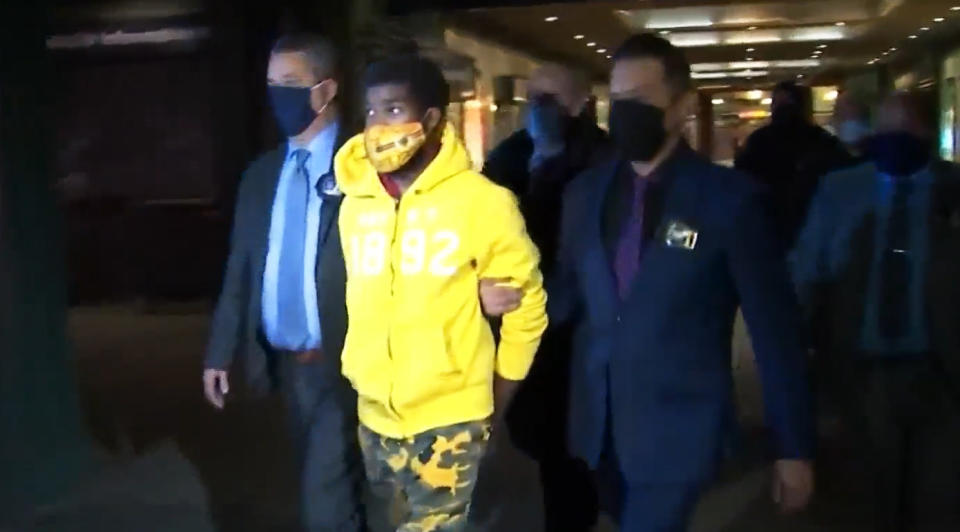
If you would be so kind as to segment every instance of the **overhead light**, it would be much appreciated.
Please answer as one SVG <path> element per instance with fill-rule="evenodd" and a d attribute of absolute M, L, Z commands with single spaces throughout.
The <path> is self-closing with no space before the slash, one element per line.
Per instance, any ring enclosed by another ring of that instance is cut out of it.
<path fill-rule="evenodd" d="M 936 23 L 938 23 L 942 22 L 946 19 L 942 17 L 937 17 L 932 20 Z"/>
<path fill-rule="evenodd" d="M 605 48 L 600 48 L 596 50 L 596 53 L 601 54 L 602 54 L 606 53 L 607 49 Z"/>
<path fill-rule="evenodd" d="M 768 97 L 761 99 L 761 104 L 764 105 L 771 105 L 772 103 L 772 98 Z"/>
<path fill-rule="evenodd" d="M 921 26 L 920 31 L 928 31 L 931 29 L 928 27 L 922 27 Z"/>
<path fill-rule="evenodd" d="M 759 100 L 763 98 L 764 97 L 763 92 L 764 91 L 758 90 L 752 90 L 747 92 L 746 96 L 748 99 L 755 100 Z"/>
<path fill-rule="evenodd" d="M 752 57 L 746 57 L 746 61 L 750 61 L 750 62 L 754 61 L 754 58 Z"/>
<path fill-rule="evenodd" d="M 823 99 L 829 101 L 835 101 L 838 97 L 838 91 L 836 90 L 831 90 L 824 93 Z"/>
<path fill-rule="evenodd" d="M 746 49 L 746 52 L 754 52 L 755 50 L 756 49 L 751 47 Z"/>
<path fill-rule="evenodd" d="M 735 78 L 748 78 L 766 76 L 770 73 L 765 70 L 743 70 L 741 71 L 713 72 L 693 72 L 690 76 L 694 79 L 712 79 Z"/>
<path fill-rule="evenodd" d="M 804 74 L 799 74 L 795 77 L 797 77 L 797 79 L 803 79 L 805 77 Z"/>
<path fill-rule="evenodd" d="M 578 34 L 573 37 L 576 40 L 581 40 L 585 38 L 585 35 L 582 34 Z"/>
<path fill-rule="evenodd" d="M 668 30 L 660 30 L 659 33 L 661 35 L 666 35 L 670 34 L 670 31 Z"/>
<path fill-rule="evenodd" d="M 912 34 L 907 37 L 910 39 L 917 39 L 918 37 L 917 35 L 913 34 Z"/>
<path fill-rule="evenodd" d="M 721 105 L 725 103 L 725 100 L 721 98 L 715 98 L 711 100 L 711 103 L 714 105 Z"/>
<path fill-rule="evenodd" d="M 749 28 L 748 26 L 748 31 L 754 31 L 758 29 L 758 27 L 756 26 L 750 26 Z"/>
<path fill-rule="evenodd" d="M 713 21 L 707 18 L 697 19 L 671 19 L 654 15 L 654 18 L 646 23 L 645 27 L 650 30 L 688 28 L 710 27 L 713 26 Z"/>
<path fill-rule="evenodd" d="M 491 103 L 489 107 L 490 111 L 495 112 L 498 110 L 498 105 L 494 103 Z"/>
<path fill-rule="evenodd" d="M 784 69 L 793 68 L 809 68 L 816 67 L 821 65 L 821 61 L 813 59 L 795 60 L 753 61 L 702 63 L 695 63 L 691 65 L 691 72 L 703 72 L 727 70 L 750 69 L 759 69 L 780 68 Z"/>
<path fill-rule="evenodd" d="M 897 48 L 896 47 L 892 47 L 888 50 L 891 52 L 896 52 L 897 50 Z"/>
<path fill-rule="evenodd" d="M 826 44 L 821 44 L 816 47 L 819 49 L 824 49 L 828 47 L 828 45 Z"/>
<path fill-rule="evenodd" d="M 960 11 L 960 6 L 955 6 L 950 8 L 950 11 Z"/>
<path fill-rule="evenodd" d="M 607 60 L 608 59 L 612 59 L 612 55 L 606 55 Z"/>
<path fill-rule="evenodd" d="M 596 46 L 596 42 L 592 42 L 592 41 L 586 44 L 587 47 L 592 47 Z"/>
<path fill-rule="evenodd" d="M 554 22 L 558 20 L 560 18 L 556 16 L 549 16 L 544 19 L 547 22 Z"/>
<path fill-rule="evenodd" d="M 835 23 L 836 26 L 841 27 L 846 26 L 846 23 L 842 21 L 839 21 Z"/>

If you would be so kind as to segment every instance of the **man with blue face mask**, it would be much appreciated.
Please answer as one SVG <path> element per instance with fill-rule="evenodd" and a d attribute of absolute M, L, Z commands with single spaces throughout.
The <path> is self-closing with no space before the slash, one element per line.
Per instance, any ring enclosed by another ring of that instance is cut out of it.
<path fill-rule="evenodd" d="M 356 439 L 355 395 L 340 374 L 340 355 L 346 328 L 344 301 L 345 271 L 335 222 L 341 200 L 331 171 L 333 156 L 347 132 L 340 126 L 337 105 L 337 53 L 331 44 L 317 35 L 301 34 L 279 38 L 272 51 L 266 76 L 269 100 L 285 142 L 253 163 L 242 179 L 238 191 L 230 254 L 227 262 L 222 293 L 213 318 L 203 378 L 205 396 L 216 409 L 222 409 L 230 389 L 229 370 L 237 352 L 242 356 L 249 384 L 256 391 L 279 387 L 286 400 L 289 426 L 301 481 L 301 515 L 303 528 L 311 532 L 354 532 L 366 529 L 360 501 L 362 470 Z"/>
<path fill-rule="evenodd" d="M 492 151 L 484 168 L 484 174 L 497 183 L 511 189 L 517 195 L 531 237 L 541 251 L 541 268 L 547 277 L 551 274 L 556 254 L 562 198 L 566 185 L 579 173 L 599 160 L 606 147 L 606 136 L 589 113 L 589 84 L 585 76 L 560 65 L 548 64 L 533 72 L 527 84 L 528 100 L 524 128 L 511 135 Z M 596 507 L 585 464 L 569 457 L 564 443 L 565 407 L 568 391 L 569 329 L 548 329 L 530 374 L 522 385 L 506 418 L 513 441 L 524 451 L 539 461 L 544 497 L 546 530 L 576 531 L 589 529 L 595 519 Z"/>
<path fill-rule="evenodd" d="M 886 100 L 877 114 L 877 133 L 865 142 L 865 163 L 825 176 L 818 190 L 792 256 L 794 277 L 827 385 L 835 391 L 847 423 L 861 439 L 856 448 L 873 473 L 875 530 L 889 532 L 960 530 L 960 462 L 956 459 L 960 441 L 960 288 L 955 276 L 960 266 L 960 166 L 936 159 L 932 117 L 917 94 L 895 94 Z"/>

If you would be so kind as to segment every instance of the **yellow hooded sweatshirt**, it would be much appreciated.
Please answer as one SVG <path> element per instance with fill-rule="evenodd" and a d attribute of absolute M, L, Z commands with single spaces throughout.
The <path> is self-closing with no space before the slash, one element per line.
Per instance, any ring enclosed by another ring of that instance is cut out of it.
<path fill-rule="evenodd" d="M 399 440 L 435 428 L 488 418 L 494 411 L 493 388 L 494 372 L 509 380 L 522 380 L 529 370 L 547 322 L 538 251 L 529 238 L 513 194 L 470 169 L 469 156 L 450 125 L 446 126 L 438 155 L 397 202 L 386 192 L 366 154 L 362 133 L 347 142 L 334 158 L 337 183 L 345 196 L 340 210 L 339 225 L 347 271 L 346 301 L 348 313 L 348 330 L 342 355 L 342 370 L 359 394 L 359 421 L 376 433 Z M 479 296 L 480 278 L 509 278 L 525 291 L 520 308 L 503 316 L 498 352 L 488 321 L 483 317 Z"/>

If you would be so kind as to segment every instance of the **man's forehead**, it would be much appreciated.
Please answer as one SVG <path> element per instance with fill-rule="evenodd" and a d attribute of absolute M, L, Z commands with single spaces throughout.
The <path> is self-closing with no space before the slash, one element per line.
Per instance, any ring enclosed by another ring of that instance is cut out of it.
<path fill-rule="evenodd" d="M 643 85 L 647 85 L 665 82 L 665 73 L 663 65 L 660 61 L 654 58 L 632 58 L 617 61 L 614 66 L 611 75 L 611 83 L 616 82 L 620 84 L 626 84 L 638 86 Z"/>
<path fill-rule="evenodd" d="M 305 54 L 298 52 L 280 52 L 271 55 L 268 67 L 268 75 L 272 76 L 289 78 L 290 77 L 302 77 L 309 76 L 312 72 L 309 61 Z"/>

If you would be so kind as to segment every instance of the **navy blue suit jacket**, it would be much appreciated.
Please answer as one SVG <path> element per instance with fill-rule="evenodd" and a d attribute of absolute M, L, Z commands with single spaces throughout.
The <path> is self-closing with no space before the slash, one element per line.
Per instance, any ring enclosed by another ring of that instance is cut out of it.
<path fill-rule="evenodd" d="M 610 431 L 622 473 L 628 483 L 673 482 L 703 482 L 712 475 L 718 462 L 727 422 L 733 419 L 731 353 L 732 326 L 738 306 L 742 306 L 751 333 L 762 380 L 767 418 L 779 458 L 807 458 L 813 453 L 813 425 L 798 307 L 788 276 L 784 254 L 769 214 L 763 188 L 737 172 L 710 163 L 682 143 L 658 172 L 663 183 L 662 211 L 654 238 L 648 242 L 629 296 L 623 302 L 618 295 L 609 251 L 604 244 L 602 225 L 609 191 L 624 162 L 611 161 L 586 172 L 571 183 L 565 197 L 557 275 L 552 281 L 550 310 L 553 323 L 569 322 L 576 327 L 571 382 L 569 441 L 572 452 L 595 467 L 602 453 L 606 431 Z M 667 246 L 663 237 L 666 226 L 677 221 L 698 232 L 694 249 Z"/>

